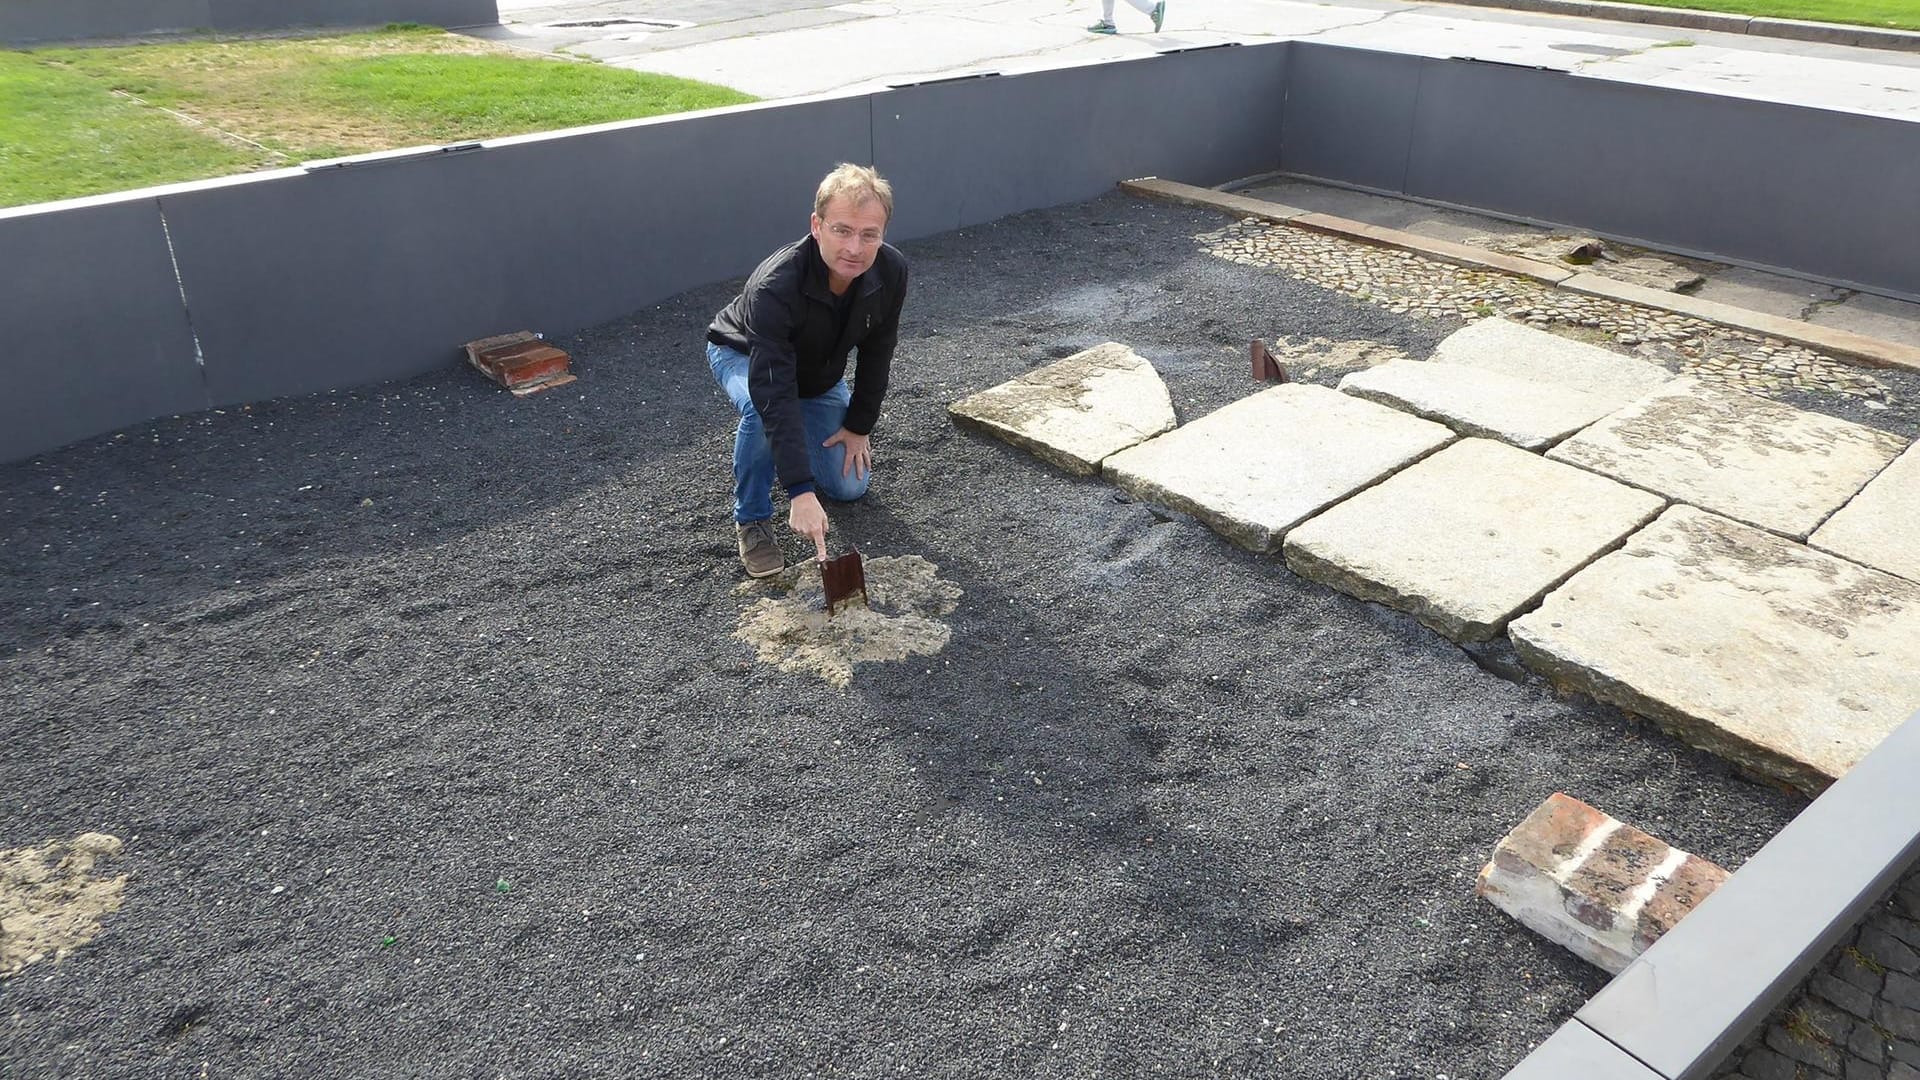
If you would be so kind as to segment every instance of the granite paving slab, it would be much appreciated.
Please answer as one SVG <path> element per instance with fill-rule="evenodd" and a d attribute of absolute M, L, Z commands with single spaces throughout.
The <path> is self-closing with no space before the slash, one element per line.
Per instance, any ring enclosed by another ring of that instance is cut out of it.
<path fill-rule="evenodd" d="M 1684 377 L 1612 414 L 1548 451 L 1548 456 L 1795 539 L 1804 539 L 1904 450 L 1907 442 L 1894 434 Z"/>
<path fill-rule="evenodd" d="M 1908 448 L 1811 536 L 1809 542 L 1816 547 L 1914 581 L 1920 581 L 1920 443 Z"/>
<path fill-rule="evenodd" d="M 1409 360 L 1398 360 L 1344 377 L 1338 385 L 1341 391 L 1439 422 L 1462 435 L 1492 439 L 1528 450 L 1543 450 L 1614 410 L 1620 404 L 1611 398 L 1553 384 L 1524 379 L 1476 367 Z"/>
<path fill-rule="evenodd" d="M 1666 505 L 1662 498 L 1492 440 L 1466 439 L 1448 447 L 1294 528 L 1283 542 L 1286 562 L 1295 572 L 1355 596 L 1409 612 L 1432 629 L 1459 643 L 1496 637 L 1514 615 L 1535 605 L 1548 591 L 1656 516 Z"/>
<path fill-rule="evenodd" d="M 1081 475 L 1092 475 L 1105 457 L 1173 428 L 1177 421 L 1167 387 L 1150 363 L 1122 343 L 1107 342 L 953 403 L 948 410 L 955 423 L 981 430 L 1029 451 L 1053 465 Z"/>
<path fill-rule="evenodd" d="M 1259 552 L 1273 551 L 1289 528 L 1327 506 L 1366 487 L 1451 441 L 1452 433 L 1443 426 L 1324 387 L 1302 384 L 1284 384 L 1251 396 L 1108 458 L 1102 472 L 1135 498 L 1191 514 L 1242 547 Z"/>
<path fill-rule="evenodd" d="M 1548 595 L 1538 609 L 1514 620 L 1508 631 L 1524 663 L 1561 684 L 1650 719 L 1676 736 L 1765 776 L 1814 794 L 1843 774 L 1920 706 L 1920 584 L 1876 571 L 1694 507 L 1676 505 L 1628 540 L 1620 551 L 1604 556 Z"/>
<path fill-rule="evenodd" d="M 1602 348 L 1503 319 L 1491 318 L 1474 322 L 1445 338 L 1431 355 L 1432 362 L 1464 366 L 1586 393 L 1621 406 L 1638 399 L 1676 378 L 1665 368 Z"/>

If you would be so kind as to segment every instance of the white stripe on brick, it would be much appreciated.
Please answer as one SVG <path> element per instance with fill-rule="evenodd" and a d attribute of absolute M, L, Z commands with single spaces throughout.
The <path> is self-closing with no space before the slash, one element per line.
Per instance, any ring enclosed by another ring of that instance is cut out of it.
<path fill-rule="evenodd" d="M 1688 853 L 1679 849 L 1669 848 L 1666 858 L 1625 898 L 1618 913 L 1622 920 L 1630 923 L 1636 920 L 1644 907 L 1689 857 Z"/>
<path fill-rule="evenodd" d="M 1616 819 L 1609 817 L 1585 837 L 1575 852 L 1550 873 L 1550 877 L 1559 884 L 1566 885 L 1571 878 L 1624 823 Z"/>

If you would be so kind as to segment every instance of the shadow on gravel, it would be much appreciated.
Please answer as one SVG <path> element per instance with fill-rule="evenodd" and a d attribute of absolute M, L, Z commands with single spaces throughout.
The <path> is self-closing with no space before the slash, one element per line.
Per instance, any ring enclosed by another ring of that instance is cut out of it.
<path fill-rule="evenodd" d="M 1164 649 L 1134 650 L 1114 641 L 1098 667 L 1084 663 L 1073 644 L 1058 641 L 1058 628 L 1028 612 L 1021 593 L 995 584 L 963 555 L 947 556 L 972 574 L 963 602 L 970 615 L 955 628 L 962 662 L 936 655 L 942 677 L 934 683 L 895 683 L 874 687 L 856 677 L 854 688 L 901 739 L 911 736 L 925 760 L 920 766 L 929 802 L 915 813 L 915 831 L 936 830 L 969 816 L 1022 847 L 1053 849 L 1059 858 L 1101 858 L 1123 871 L 1105 884 L 1131 895 L 1130 902 L 1166 921 L 1163 932 L 1194 935 L 1220 945 L 1225 963 L 1241 964 L 1300 934 L 1302 918 L 1263 919 L 1243 903 L 1250 886 L 1234 859 L 1221 856 L 1155 807 L 1148 795 L 1155 787 L 1192 782 L 1207 770 L 1174 754 L 1176 730 L 1192 724 L 1156 692 L 1189 674 Z M 1163 520 L 1139 507 L 1116 509 L 1117 522 L 1102 545 L 1134 561 Z M 852 509 L 848 526 L 921 551 L 939 541 L 906 527 L 881 504 Z M 1214 676 L 1213 692 L 1234 695 L 1240 687 Z"/>

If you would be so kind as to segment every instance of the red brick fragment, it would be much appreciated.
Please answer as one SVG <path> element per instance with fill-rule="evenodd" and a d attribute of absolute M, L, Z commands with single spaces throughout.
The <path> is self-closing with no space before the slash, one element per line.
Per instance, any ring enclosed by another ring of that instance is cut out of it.
<path fill-rule="evenodd" d="M 519 397 L 576 381 L 570 373 L 570 354 L 547 343 L 531 332 L 522 331 L 478 340 L 467 344 L 464 348 L 468 363 Z"/>
<path fill-rule="evenodd" d="M 1516 870 L 1523 866 L 1553 868 L 1574 855 L 1590 834 L 1610 820 L 1608 816 L 1588 804 L 1561 793 L 1555 793 L 1542 802 L 1496 849 L 1496 860 L 1504 854 Z"/>
<path fill-rule="evenodd" d="M 1617 973 L 1716 888 L 1727 875 L 1721 868 L 1678 850 L 1575 799 L 1556 792 L 1501 841 L 1479 878 L 1476 891 L 1525 925 L 1598 966 Z"/>

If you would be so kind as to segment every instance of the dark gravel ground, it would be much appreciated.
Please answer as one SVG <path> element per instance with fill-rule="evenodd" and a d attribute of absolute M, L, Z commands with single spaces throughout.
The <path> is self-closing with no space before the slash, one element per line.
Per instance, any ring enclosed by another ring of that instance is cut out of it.
<path fill-rule="evenodd" d="M 1297 579 L 1282 567 L 949 424 L 947 402 L 1109 337 L 1132 344 L 1164 373 L 1186 418 L 1247 394 L 1246 339 L 1282 334 L 1381 339 L 1420 355 L 1449 330 L 1197 253 L 1189 237 L 1221 222 L 1200 211 L 1107 198 L 906 245 L 916 276 L 869 500 L 836 512 L 836 533 L 875 555 L 923 555 L 965 590 L 943 654 L 859 670 L 849 691 L 759 665 L 732 632 L 744 606 L 726 513 L 728 414 L 701 357 L 701 332 L 732 286 L 708 287 L 559 343 L 576 355 L 577 385 L 519 401 L 454 368 L 407 383 L 165 421 L 0 470 L 0 848 L 101 829 L 127 839 L 128 902 L 89 948 L 0 984 L 0 1073 L 8 1077 L 338 1076 L 1493 1077 L 1515 1063 L 1605 980 L 1472 895 L 1473 876 L 1497 839 L 1551 792 L 1562 789 L 1703 856 L 1738 865 L 1802 805 L 1605 708 L 1496 677 L 1409 620 Z"/>

